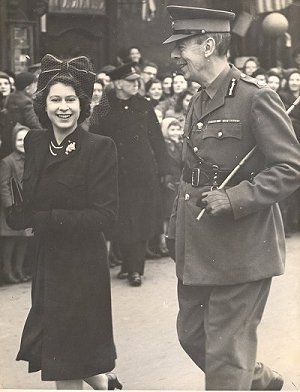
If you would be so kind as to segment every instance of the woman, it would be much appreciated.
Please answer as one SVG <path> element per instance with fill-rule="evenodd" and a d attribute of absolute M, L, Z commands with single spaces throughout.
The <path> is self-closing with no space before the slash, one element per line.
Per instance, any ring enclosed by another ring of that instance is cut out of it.
<path fill-rule="evenodd" d="M 82 381 L 86 382 L 95 389 L 122 388 L 115 376 L 104 374 L 114 369 L 116 356 L 112 330 L 110 284 L 106 245 L 103 232 L 115 222 L 117 213 L 117 180 L 116 149 L 111 139 L 86 132 L 79 125 L 89 114 L 90 101 L 93 91 L 94 75 L 87 57 L 80 57 L 67 61 L 61 61 L 48 54 L 42 60 L 34 107 L 46 132 L 29 132 L 25 139 L 26 156 L 23 180 L 25 223 L 27 227 L 32 225 L 35 239 L 35 257 L 33 269 L 32 306 L 25 325 L 17 360 L 29 361 L 29 372 L 41 371 L 42 380 L 55 380 L 58 389 L 82 389 Z"/>
<path fill-rule="evenodd" d="M 283 218 L 284 225 L 286 234 L 286 237 L 290 237 L 292 232 L 295 230 L 299 230 L 300 224 L 300 189 L 296 191 L 286 199 L 280 202 L 280 206 Z M 300 71 L 297 69 L 293 69 L 286 75 L 286 84 L 284 89 L 279 92 L 280 97 L 284 104 L 287 110 L 291 106 L 300 95 Z M 300 105 L 298 104 L 292 110 L 289 115 L 291 119 L 298 141 L 300 141 Z"/>
<path fill-rule="evenodd" d="M 174 108 L 169 109 L 165 114 L 165 118 L 171 117 L 175 117 L 180 123 L 182 127 L 182 129 L 184 128 L 186 116 L 188 111 L 190 101 L 193 95 L 193 93 L 189 90 L 185 90 L 179 94 L 176 102 Z"/>
<path fill-rule="evenodd" d="M 3 262 L 3 278 L 4 282 L 10 284 L 14 283 L 25 282 L 31 279 L 24 272 L 23 267 L 28 241 L 28 236 L 31 236 L 31 230 L 13 230 L 7 226 L 5 217 L 8 209 L 12 206 L 13 202 L 11 190 L 11 179 L 13 178 L 19 182 L 21 182 L 23 176 L 25 155 L 24 148 L 24 139 L 29 129 L 18 122 L 12 131 L 12 140 L 13 152 L 3 159 L 0 164 L 0 216 L 1 258 Z"/>

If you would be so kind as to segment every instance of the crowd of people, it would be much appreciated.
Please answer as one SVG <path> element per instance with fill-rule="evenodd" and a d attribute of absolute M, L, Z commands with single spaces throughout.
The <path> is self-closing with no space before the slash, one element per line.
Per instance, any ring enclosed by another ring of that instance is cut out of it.
<path fill-rule="evenodd" d="M 164 153 L 168 156 L 164 171 L 164 178 L 158 176 L 157 196 L 156 205 L 158 211 L 157 216 L 156 229 L 147 236 L 145 244 L 145 259 L 158 259 L 168 255 L 165 238 L 173 202 L 175 198 L 182 168 L 181 156 L 183 131 L 190 100 L 200 87 L 198 83 L 185 80 L 184 76 L 180 73 L 162 75 L 157 64 L 144 59 L 139 48 L 134 46 L 128 49 L 128 56 L 122 60 L 118 58 L 118 65 L 105 65 L 97 72 L 90 106 L 91 114 L 81 125 L 85 130 L 90 131 L 94 108 L 107 104 L 107 98 L 113 95 L 114 91 L 118 91 L 113 80 L 114 71 L 124 64 L 132 64 L 138 75 L 135 89 L 131 95 L 137 95 L 147 102 L 156 115 L 151 120 L 153 126 L 160 125 L 160 131 L 165 143 Z M 28 281 L 30 273 L 30 256 L 26 257 L 25 249 L 30 249 L 30 231 L 13 231 L 6 226 L 5 219 L 6 211 L 13 202 L 10 198 L 9 179 L 14 176 L 21 180 L 23 171 L 24 151 L 21 140 L 29 130 L 43 130 L 33 107 L 33 97 L 36 89 L 38 72 L 23 72 L 16 75 L 8 71 L 0 71 L 1 114 L 0 155 L 1 161 L 0 174 L 1 186 L 0 190 L 1 198 L 0 232 L 1 248 L 1 281 L 5 283 L 14 283 Z M 293 54 L 293 67 L 286 69 L 275 67 L 268 70 L 261 68 L 256 57 L 249 57 L 242 66 L 242 72 L 257 79 L 259 83 L 265 84 L 278 93 L 286 108 L 290 108 L 293 103 L 300 95 L 300 55 L 296 49 Z M 300 210 L 300 194 L 298 190 L 292 195 L 280 202 L 286 237 L 290 237 L 295 231 L 299 230 Z M 117 276 L 121 279 L 127 278 L 126 263 L 126 251 L 118 240 L 112 238 L 108 243 L 110 268 L 123 264 Z M 298 140 L 300 140 L 300 105 L 296 105 L 290 113 L 291 118 Z M 144 266 L 139 271 L 139 276 L 143 276 Z M 138 121 L 133 114 L 133 122 Z M 161 159 L 155 156 L 156 162 Z M 138 278 L 136 284 L 142 281 Z"/>

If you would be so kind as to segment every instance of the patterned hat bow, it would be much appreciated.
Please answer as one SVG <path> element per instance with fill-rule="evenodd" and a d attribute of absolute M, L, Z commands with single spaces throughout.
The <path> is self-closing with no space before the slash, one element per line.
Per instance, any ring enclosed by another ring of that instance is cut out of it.
<path fill-rule="evenodd" d="M 92 65 L 88 58 L 84 56 L 77 57 L 69 60 L 61 60 L 57 58 L 50 54 L 46 54 L 41 61 L 41 72 L 38 78 L 38 82 L 36 94 L 42 92 L 56 76 L 63 74 L 68 74 L 78 80 L 81 86 L 88 96 L 91 97 L 93 92 L 93 86 L 95 79 L 96 74 L 93 72 Z"/>

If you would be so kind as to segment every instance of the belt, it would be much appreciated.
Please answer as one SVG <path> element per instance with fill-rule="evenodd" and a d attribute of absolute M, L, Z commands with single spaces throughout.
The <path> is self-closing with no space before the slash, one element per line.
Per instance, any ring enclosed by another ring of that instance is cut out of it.
<path fill-rule="evenodd" d="M 222 171 L 217 168 L 214 170 L 209 170 L 197 167 L 193 168 L 189 168 L 188 166 L 184 166 L 182 174 L 182 178 L 185 182 L 190 183 L 193 187 L 210 186 L 214 186 L 218 187 L 227 177 L 230 173 L 230 171 Z M 231 180 L 229 186 L 237 185 L 240 181 L 236 182 Z"/>

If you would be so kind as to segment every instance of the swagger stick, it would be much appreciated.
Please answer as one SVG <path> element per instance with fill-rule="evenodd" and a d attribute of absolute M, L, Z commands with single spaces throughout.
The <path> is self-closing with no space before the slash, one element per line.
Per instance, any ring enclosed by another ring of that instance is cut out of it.
<path fill-rule="evenodd" d="M 254 152 L 258 146 L 254 146 L 242 159 L 229 175 L 226 178 L 222 183 L 217 189 L 221 189 L 225 187 L 226 185 L 232 178 L 236 173 L 245 163 L 250 157 Z M 286 111 L 287 114 L 291 114 L 290 113 L 300 101 L 300 95 Z M 201 221 L 200 220 L 206 211 L 204 207 L 200 212 L 197 217 L 197 221 Z"/>
<path fill-rule="evenodd" d="M 232 178 L 236 173 L 245 163 L 250 157 L 254 152 L 256 150 L 257 146 L 254 146 L 242 159 L 238 164 L 226 178 L 217 189 L 221 189 L 225 187 L 226 185 Z M 201 218 L 205 212 L 206 211 L 205 208 L 203 208 L 197 217 L 197 221 L 200 221 Z"/>

